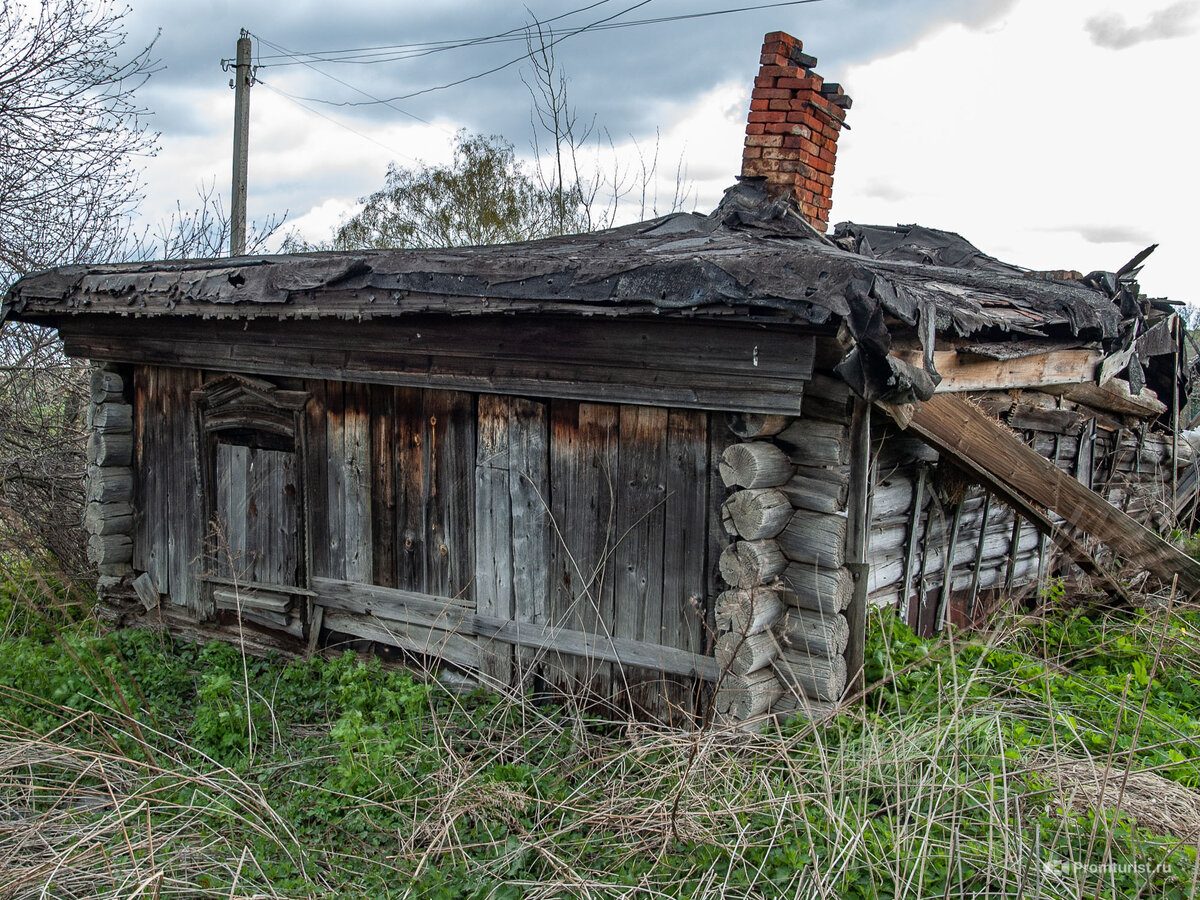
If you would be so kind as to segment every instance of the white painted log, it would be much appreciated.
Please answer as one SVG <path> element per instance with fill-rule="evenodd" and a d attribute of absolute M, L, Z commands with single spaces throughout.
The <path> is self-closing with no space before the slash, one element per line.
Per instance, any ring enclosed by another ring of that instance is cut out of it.
<path fill-rule="evenodd" d="M 722 506 L 723 526 L 728 533 L 749 540 L 755 540 L 776 537 L 793 515 L 793 508 L 786 495 L 776 488 L 741 489 L 730 495 Z"/>
<path fill-rule="evenodd" d="M 806 510 L 796 510 L 780 534 L 778 540 L 781 548 L 788 559 L 796 562 L 816 564 L 828 568 L 842 567 L 844 560 L 847 519 L 843 515 L 818 513 Z"/>
<path fill-rule="evenodd" d="M 789 563 L 782 575 L 781 582 L 785 588 L 782 594 L 784 600 L 789 606 L 832 614 L 840 612 L 848 606 L 854 591 L 854 580 L 847 568 L 825 568 L 809 564 Z"/>
<path fill-rule="evenodd" d="M 122 533 L 127 534 L 131 532 L 133 525 L 132 508 L 128 502 L 100 503 L 93 502 L 87 505 L 84 515 L 84 522 L 85 530 L 90 534 L 111 534 Z"/>
<path fill-rule="evenodd" d="M 101 403 L 109 401 L 117 401 L 121 399 L 124 386 L 123 380 L 120 375 L 115 372 L 96 369 L 91 373 L 89 384 L 91 402 L 96 403 Z"/>
<path fill-rule="evenodd" d="M 726 487 L 758 488 L 777 487 L 787 482 L 792 475 L 793 467 L 786 454 L 778 446 L 766 441 L 753 441 L 729 445 L 722 454 L 718 466 L 720 476 Z"/>
<path fill-rule="evenodd" d="M 769 668 L 760 670 L 746 677 L 728 675 L 722 679 L 714 697 L 714 704 L 717 712 L 742 720 L 767 713 L 783 693 L 783 685 Z"/>
<path fill-rule="evenodd" d="M 747 590 L 736 589 L 724 592 L 718 596 L 715 607 L 717 631 L 728 631 L 743 635 L 755 634 L 766 630 L 772 626 L 782 613 L 784 605 L 777 591 L 764 588 L 756 588 Z"/>
<path fill-rule="evenodd" d="M 774 663 L 773 669 L 783 684 L 802 692 L 806 697 L 820 701 L 833 702 L 839 699 L 846 686 L 847 676 L 845 660 L 841 655 L 832 658 L 812 656 L 802 652 L 784 649 Z"/>
<path fill-rule="evenodd" d="M 781 646 L 809 654 L 828 657 L 839 656 L 845 652 L 849 636 L 848 620 L 842 614 L 829 614 L 792 608 L 785 611 L 772 629 Z"/>
<path fill-rule="evenodd" d="M 724 415 L 726 423 L 730 430 L 742 440 L 771 436 L 777 434 L 788 426 L 792 422 L 793 418 L 788 416 L 753 413 L 739 413 L 729 412 Z"/>
<path fill-rule="evenodd" d="M 132 539 L 126 534 L 98 535 L 94 534 L 89 536 L 87 546 L 87 555 L 90 562 L 95 565 L 102 565 L 124 563 L 128 563 L 132 557 Z"/>
<path fill-rule="evenodd" d="M 89 463 L 102 467 L 128 466 L 132 459 L 132 452 L 133 442 L 131 433 L 113 434 L 93 432 L 88 441 L 87 452 Z"/>
<path fill-rule="evenodd" d="M 739 676 L 744 676 L 770 665 L 779 653 L 779 643 L 770 629 L 753 634 L 746 635 L 730 632 L 721 635 L 715 643 L 714 655 L 720 667 L 731 674 Z"/>
<path fill-rule="evenodd" d="M 751 588 L 768 582 L 783 572 L 787 562 L 776 541 L 769 539 L 750 541 L 739 541 L 726 547 L 721 554 L 719 561 L 719 569 L 722 577 L 729 585 L 739 588 Z"/>
<path fill-rule="evenodd" d="M 110 402 L 97 405 L 93 415 L 93 426 L 94 430 L 108 434 L 120 434 L 132 432 L 132 408 L 127 404 Z"/>

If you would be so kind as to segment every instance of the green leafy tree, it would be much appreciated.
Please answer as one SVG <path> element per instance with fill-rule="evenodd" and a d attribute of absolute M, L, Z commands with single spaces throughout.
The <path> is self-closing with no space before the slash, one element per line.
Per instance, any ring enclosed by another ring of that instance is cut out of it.
<path fill-rule="evenodd" d="M 460 131 L 456 137 L 453 161 L 449 166 L 422 165 L 411 169 L 390 164 L 384 187 L 362 200 L 363 208 L 336 231 L 331 248 L 337 250 L 388 248 L 452 247 L 515 242 L 583 229 L 585 222 L 577 193 L 562 197 L 559 191 L 544 188 L 524 172 L 512 145 L 499 136 L 486 136 Z M 290 249 L 317 249 L 292 239 Z"/>

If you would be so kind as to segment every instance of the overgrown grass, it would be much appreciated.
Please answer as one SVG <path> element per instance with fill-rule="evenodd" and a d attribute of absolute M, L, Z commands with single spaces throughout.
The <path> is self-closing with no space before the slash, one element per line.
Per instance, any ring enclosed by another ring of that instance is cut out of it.
<path fill-rule="evenodd" d="M 1175 609 L 1089 619 L 1078 613 L 1008 623 L 989 635 L 925 641 L 886 616 L 871 623 L 869 695 L 822 728 L 798 722 L 763 734 L 717 729 L 690 732 L 582 719 L 571 710 L 491 695 L 455 696 L 410 674 L 349 656 L 292 662 L 244 659 L 232 645 L 186 646 L 146 631 L 100 635 L 71 603 L 46 606 L 52 582 L 27 575 L 9 580 L 0 596 L 0 892 L 5 897 L 679 897 L 1193 897 L 1200 868 L 1200 614 Z"/>

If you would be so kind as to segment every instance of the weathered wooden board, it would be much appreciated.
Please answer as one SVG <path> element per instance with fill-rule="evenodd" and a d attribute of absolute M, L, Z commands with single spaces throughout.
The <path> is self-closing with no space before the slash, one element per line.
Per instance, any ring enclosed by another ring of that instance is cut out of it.
<path fill-rule="evenodd" d="M 511 496 L 509 484 L 508 398 L 485 394 L 478 398 L 478 413 L 475 478 L 476 484 L 474 515 L 476 547 L 474 593 L 479 614 L 499 620 L 509 621 L 515 616 L 515 599 L 513 587 L 512 529 Z M 486 641 L 481 643 L 480 668 L 486 683 L 494 682 L 504 686 L 512 685 L 514 678 L 512 647 L 501 642 Z"/>
<path fill-rule="evenodd" d="M 614 544 L 615 575 L 614 590 L 614 636 L 625 639 L 662 643 L 663 576 L 666 486 L 666 440 L 668 410 L 655 407 L 622 406 L 620 412 L 617 485 L 618 499 L 616 534 Z M 651 709 L 660 706 L 659 673 L 624 669 L 617 694 L 624 693 L 635 708 Z"/>
<path fill-rule="evenodd" d="M 312 378 L 360 377 L 369 382 L 559 398 L 797 415 L 804 383 L 813 371 L 814 338 L 787 327 L 757 327 L 731 323 L 673 322 L 669 329 L 657 322 L 564 319 L 531 316 L 522 328 L 498 330 L 493 322 L 438 316 L 374 321 L 369 330 L 345 321 L 193 321 L 162 319 L 152 334 L 120 317 L 90 316 L 85 330 L 65 321 L 63 333 L 70 354 L 124 362 L 203 366 L 218 370 Z"/>
<path fill-rule="evenodd" d="M 913 420 L 913 428 L 940 449 L 989 474 L 1000 483 L 1057 513 L 1073 525 L 1102 540 L 1131 564 L 1144 568 L 1167 582 L 1178 576 L 1181 588 L 1189 595 L 1200 593 L 1200 565 L 1083 486 L 1002 429 L 986 414 L 952 395 L 938 395 L 923 404 Z M 1021 510 L 1029 519 L 1039 521 L 1036 511 Z"/>
<path fill-rule="evenodd" d="M 556 530 L 551 544 L 550 615 L 554 626 L 609 637 L 613 635 L 613 548 L 616 538 L 616 491 L 619 408 L 613 405 L 580 403 L 560 400 L 550 403 L 550 447 L 551 513 Z M 594 658 L 580 657 L 563 660 L 561 667 L 549 676 L 561 675 L 565 680 L 560 686 L 564 690 L 583 689 L 607 699 L 612 689 L 612 664 Z"/>

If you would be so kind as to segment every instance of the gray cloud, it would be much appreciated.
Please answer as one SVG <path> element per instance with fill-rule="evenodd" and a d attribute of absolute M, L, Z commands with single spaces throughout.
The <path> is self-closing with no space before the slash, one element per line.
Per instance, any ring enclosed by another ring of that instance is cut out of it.
<path fill-rule="evenodd" d="M 1152 236 L 1142 229 L 1133 226 L 1119 225 L 1069 225 L 1046 230 L 1077 234 L 1087 242 L 1097 244 L 1118 244 L 1122 243 L 1139 244 L 1149 244 L 1152 240 Z"/>
<path fill-rule="evenodd" d="M 910 194 L 895 184 L 877 179 L 873 179 L 864 186 L 862 193 L 867 197 L 892 202 L 898 201 L 908 198 Z"/>
<path fill-rule="evenodd" d="M 1128 23 L 1123 16 L 1113 13 L 1089 18 L 1084 25 L 1094 44 L 1108 49 L 1119 50 L 1128 48 L 1144 42 L 1182 37 L 1193 30 L 1192 22 L 1200 6 L 1195 0 L 1181 0 L 1151 13 L 1143 24 Z"/>

